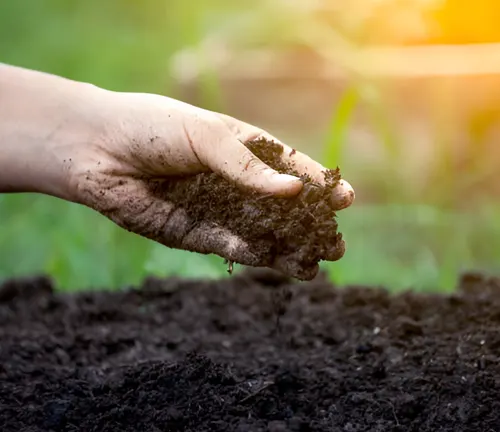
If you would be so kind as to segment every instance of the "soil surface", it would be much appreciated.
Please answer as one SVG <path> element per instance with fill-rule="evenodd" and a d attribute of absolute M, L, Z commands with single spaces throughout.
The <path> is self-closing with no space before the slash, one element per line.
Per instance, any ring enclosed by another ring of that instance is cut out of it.
<path fill-rule="evenodd" d="M 303 176 L 287 163 L 282 160 L 283 148 L 280 144 L 265 140 L 250 141 L 247 146 L 255 156 L 280 173 L 289 174 L 302 178 L 304 185 L 302 192 L 295 198 L 280 198 L 242 189 L 215 173 L 207 173 L 151 182 L 151 193 L 163 200 L 175 203 L 177 207 L 183 208 L 194 225 L 201 222 L 208 223 L 223 227 L 246 242 L 261 267 L 272 267 L 278 257 L 286 274 L 294 276 L 301 280 L 312 280 L 317 274 L 319 261 L 336 261 L 344 255 L 345 246 L 341 234 L 337 232 L 337 224 L 334 204 L 331 199 L 332 191 L 337 185 L 341 177 L 339 169 L 325 171 L 325 187 L 315 183 L 307 176 Z"/>
<path fill-rule="evenodd" d="M 147 279 L 140 288 L 116 292 L 54 293 L 50 281 L 44 277 L 6 282 L 0 289 L 0 428 L 1 432 L 76 431 L 95 432 L 162 431 L 383 431 L 499 431 L 500 427 L 500 281 L 470 274 L 463 277 L 457 294 L 447 296 L 407 293 L 391 296 L 385 290 L 363 287 L 335 288 L 320 276 L 310 283 L 296 283 L 274 273 L 256 270 L 220 281 L 203 281 Z"/>

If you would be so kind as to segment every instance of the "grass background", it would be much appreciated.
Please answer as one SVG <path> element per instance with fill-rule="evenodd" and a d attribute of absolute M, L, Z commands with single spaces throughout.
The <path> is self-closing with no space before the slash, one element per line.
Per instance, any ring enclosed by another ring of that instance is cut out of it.
<path fill-rule="evenodd" d="M 221 0 L 194 2 L 183 0 L 144 0 L 140 2 L 125 0 L 70 2 L 66 0 L 8 0 L 0 3 L 0 61 L 50 72 L 115 90 L 173 94 L 173 87 L 168 74 L 169 59 L 179 49 L 199 43 L 207 33 L 244 14 L 246 10 L 240 3 Z M 404 181 L 391 190 L 381 181 L 380 187 L 384 200 L 379 203 L 356 203 L 350 210 L 339 213 L 339 223 L 349 249 L 341 262 L 323 264 L 332 280 L 341 284 L 361 283 L 387 286 L 395 290 L 407 289 L 444 291 L 453 289 L 459 272 L 469 269 L 479 269 L 496 273 L 499 267 L 500 249 L 500 208 L 493 199 L 487 200 L 472 212 L 460 211 L 449 205 L 447 198 L 457 188 L 454 180 L 458 173 L 449 165 L 436 134 L 436 158 L 441 180 L 431 201 L 408 200 Z M 28 194 L 0 196 L 0 279 L 43 272 L 52 275 L 61 289 L 112 288 L 138 283 L 146 275 L 180 275 L 194 277 L 228 277 L 221 258 L 170 250 L 121 229 L 89 209 L 48 197 Z M 327 138 L 320 146 L 321 162 L 328 166 L 342 166 L 347 131 L 352 114 L 360 99 L 358 89 L 353 87 L 336 104 Z M 384 166 L 378 167 L 393 178 L 398 178 L 398 141 L 392 132 L 391 118 L 384 117 L 383 107 L 373 105 L 374 124 L 386 151 Z M 205 83 L 205 108 L 218 106 L 216 79 Z M 265 35 L 269 44 L 273 43 L 273 32 Z"/>

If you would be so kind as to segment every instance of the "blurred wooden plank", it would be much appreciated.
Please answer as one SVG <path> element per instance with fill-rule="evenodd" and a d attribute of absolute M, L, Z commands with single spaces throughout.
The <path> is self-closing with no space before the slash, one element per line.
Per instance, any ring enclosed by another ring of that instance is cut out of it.
<path fill-rule="evenodd" d="M 464 76 L 493 75 L 500 74 L 500 44 L 474 44 L 472 45 L 446 45 L 426 46 L 373 48 L 364 50 L 359 53 L 360 66 L 366 75 L 394 78 L 446 76 Z"/>
<path fill-rule="evenodd" d="M 222 80 L 256 80 L 317 79 L 334 80 L 348 77 L 354 74 L 367 78 L 399 78 L 403 79 L 414 78 L 495 75 L 500 75 L 500 43 L 492 44 L 448 45 L 395 47 L 370 47 L 348 53 L 344 53 L 340 56 L 328 47 L 317 47 L 317 55 L 270 50 L 243 50 L 239 52 L 232 52 L 213 46 L 214 54 L 208 56 L 213 62 L 211 66 Z M 174 78 L 186 84 L 203 72 L 204 66 L 196 61 L 196 54 L 185 51 L 176 58 L 173 70 Z"/>

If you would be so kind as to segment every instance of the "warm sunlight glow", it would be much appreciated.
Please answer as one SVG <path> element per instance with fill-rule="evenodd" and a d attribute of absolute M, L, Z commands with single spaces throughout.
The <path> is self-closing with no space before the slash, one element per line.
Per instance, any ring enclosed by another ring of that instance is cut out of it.
<path fill-rule="evenodd" d="M 440 7 L 435 11 L 432 18 L 436 27 L 433 30 L 433 35 L 439 42 L 458 43 L 471 43 L 494 42 L 500 41 L 500 2 L 493 0 L 480 0 L 473 2 L 466 0 L 448 0 Z"/>
<path fill-rule="evenodd" d="M 500 2 L 493 0 L 480 0 L 473 2 L 466 0 L 365 0 L 351 3 L 352 12 L 365 15 L 363 26 L 367 43 L 412 44 L 457 44 L 495 42 L 500 41 Z"/>

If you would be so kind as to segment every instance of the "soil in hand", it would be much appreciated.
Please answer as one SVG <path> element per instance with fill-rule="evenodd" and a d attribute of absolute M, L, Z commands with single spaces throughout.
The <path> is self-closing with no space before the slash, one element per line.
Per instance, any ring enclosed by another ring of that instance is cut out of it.
<path fill-rule="evenodd" d="M 215 173 L 207 173 L 152 183 L 152 193 L 164 200 L 170 201 L 185 209 L 194 224 L 203 221 L 224 227 L 245 241 L 261 266 L 272 267 L 277 257 L 281 257 L 280 262 L 286 274 L 291 275 L 303 280 L 310 280 L 317 274 L 319 261 L 336 261 L 342 257 L 345 247 L 341 234 L 337 232 L 336 216 L 331 198 L 333 190 L 340 180 L 339 169 L 325 171 L 325 186 L 316 185 L 309 176 L 302 176 L 281 159 L 283 147 L 278 144 L 264 140 L 247 143 L 248 148 L 261 160 L 280 173 L 291 174 L 302 178 L 304 185 L 302 192 L 296 197 L 284 198 L 263 195 L 253 191 L 243 190 Z"/>
<path fill-rule="evenodd" d="M 139 290 L 82 293 L 75 295 L 55 294 L 48 279 L 39 278 L 6 282 L 0 290 L 0 423 L 2 432 L 81 431 L 89 432 L 188 431 L 358 431 L 403 432 L 450 431 L 499 431 L 500 371 L 500 281 L 475 275 L 464 277 L 458 295 L 444 296 L 408 293 L 392 296 L 380 289 L 357 287 L 338 289 L 319 277 L 310 283 L 295 283 L 275 273 L 254 271 L 222 281 L 146 280 Z M 277 332 L 272 298 L 275 290 L 285 288 L 294 292 Z"/>

